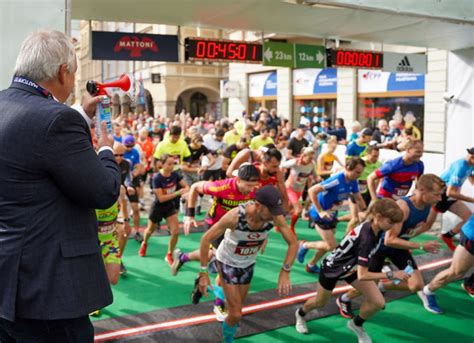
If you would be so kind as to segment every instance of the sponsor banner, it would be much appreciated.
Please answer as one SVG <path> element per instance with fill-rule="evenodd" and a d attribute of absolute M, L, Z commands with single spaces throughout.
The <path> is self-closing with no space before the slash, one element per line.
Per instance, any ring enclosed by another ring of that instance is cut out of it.
<path fill-rule="evenodd" d="M 132 60 L 155 61 L 178 62 L 178 40 L 176 35 L 162 35 L 114 32 L 92 31 L 92 59 L 97 60 Z"/>
<path fill-rule="evenodd" d="M 335 68 L 318 69 L 314 68 L 308 68 L 304 69 L 297 69 L 293 70 L 293 95 L 296 96 L 337 93 L 337 69 Z"/>
<path fill-rule="evenodd" d="M 395 91 L 405 91 L 424 90 L 425 86 L 425 77 L 423 74 L 405 73 L 392 73 L 375 70 L 358 70 L 358 93 L 365 93 L 386 92 Z"/>
<path fill-rule="evenodd" d="M 399 73 L 414 73 L 427 74 L 427 59 L 426 55 L 422 54 L 410 54 L 390 53 L 386 52 L 388 53 L 384 53 L 384 63 L 382 71 L 388 72 Z"/>
<path fill-rule="evenodd" d="M 236 98 L 240 96 L 240 85 L 237 81 L 221 80 L 220 83 L 220 94 L 221 98 Z"/>
<path fill-rule="evenodd" d="M 275 96 L 277 95 L 277 72 L 273 70 L 273 72 L 253 74 L 249 74 L 249 97 Z"/>

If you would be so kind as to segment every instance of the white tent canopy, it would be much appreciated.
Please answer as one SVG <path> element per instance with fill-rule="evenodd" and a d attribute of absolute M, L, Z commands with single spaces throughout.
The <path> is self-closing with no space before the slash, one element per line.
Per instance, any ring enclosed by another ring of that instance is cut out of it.
<path fill-rule="evenodd" d="M 72 19 L 164 24 L 241 30 L 309 37 L 337 39 L 353 41 L 364 41 L 452 50 L 462 49 L 474 46 L 474 6 L 472 0 L 425 0 L 421 1 L 409 0 L 400 0 L 396 2 L 384 0 L 360 1 L 343 0 L 325 1 L 312 0 L 302 1 L 261 0 L 85 0 L 72 0 Z"/>

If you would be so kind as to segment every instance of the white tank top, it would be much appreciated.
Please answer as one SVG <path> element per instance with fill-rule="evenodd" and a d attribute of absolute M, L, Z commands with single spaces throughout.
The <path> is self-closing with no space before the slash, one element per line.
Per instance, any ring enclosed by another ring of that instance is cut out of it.
<path fill-rule="evenodd" d="M 217 260 L 225 264 L 238 268 L 245 268 L 250 266 L 255 263 L 258 252 L 268 235 L 268 232 L 273 228 L 273 223 L 267 222 L 263 225 L 262 229 L 257 231 L 250 230 L 246 219 L 245 210 L 248 205 L 254 203 L 251 201 L 246 203 L 239 205 L 239 217 L 237 226 L 235 230 L 227 229 L 224 235 L 224 238 L 217 250 L 216 255 Z"/>

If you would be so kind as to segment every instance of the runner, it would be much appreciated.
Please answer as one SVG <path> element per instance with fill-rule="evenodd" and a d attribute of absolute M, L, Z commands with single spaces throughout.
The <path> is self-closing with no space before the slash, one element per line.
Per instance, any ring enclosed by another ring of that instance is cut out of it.
<path fill-rule="evenodd" d="M 229 211 L 241 204 L 255 198 L 255 190 L 260 176 L 259 171 L 256 167 L 249 163 L 245 163 L 239 167 L 237 176 L 232 178 L 215 181 L 203 181 L 195 183 L 190 189 L 184 222 L 184 230 L 185 234 L 189 234 L 191 227 L 197 226 L 194 216 L 195 212 L 196 201 L 199 194 L 205 194 L 213 196 L 213 203 L 207 214 L 203 224 L 204 230 L 208 230 L 224 216 Z M 172 274 L 176 275 L 182 266 L 189 261 L 200 261 L 200 251 L 198 250 L 188 253 L 183 253 L 180 249 L 176 249 L 173 254 L 174 262 L 172 266 Z M 224 302 L 217 297 L 214 303 L 214 311 L 219 321 L 223 321 L 227 315 Z M 208 252 L 209 256 L 213 256 L 213 250 L 217 248 L 224 237 L 218 237 L 212 244 Z M 219 278 L 216 278 L 216 284 L 220 284 Z"/>
<path fill-rule="evenodd" d="M 452 262 L 449 268 L 438 273 L 430 283 L 417 293 L 421 299 L 426 310 L 433 313 L 438 314 L 443 313 L 440 307 L 438 306 L 434 292 L 448 283 L 460 278 L 462 278 L 467 271 L 474 266 L 474 214 L 472 214 L 469 220 L 465 223 L 461 229 L 461 236 L 460 243 L 456 248 L 454 253 Z M 465 283 L 462 283 L 463 288 L 465 288 Z"/>
<path fill-rule="evenodd" d="M 372 200 L 374 200 L 378 197 L 387 197 L 396 200 L 407 195 L 414 181 L 424 173 L 424 165 L 421 159 L 423 152 L 423 145 L 422 141 L 416 140 L 411 140 L 407 145 L 406 153 L 402 156 L 385 162 L 381 167 L 377 169 L 367 177 L 367 184 Z M 377 183 L 377 179 L 382 179 L 378 192 L 376 192 Z"/>
<path fill-rule="evenodd" d="M 256 166 L 260 172 L 260 178 L 258 187 L 262 187 L 266 185 L 273 185 L 278 189 L 283 199 L 283 205 L 286 210 L 288 207 L 288 198 L 284 178 L 284 174 L 280 168 L 280 165 L 282 158 L 281 152 L 272 145 L 263 147 L 255 151 L 249 149 L 245 149 L 238 153 L 227 169 L 227 177 L 232 177 L 234 170 L 237 170 L 242 163 L 248 162 Z"/>
<path fill-rule="evenodd" d="M 474 198 L 462 194 L 461 189 L 467 178 L 474 186 L 474 147 L 467 149 L 468 153 L 466 157 L 453 162 L 447 170 L 442 173 L 441 178 L 446 182 L 447 186 L 440 202 L 435 205 L 434 209 L 439 213 L 444 213 L 448 211 L 458 216 L 461 220 L 453 229 L 441 235 L 441 237 L 451 251 L 454 251 L 456 247 L 453 243 L 453 237 L 460 232 L 461 228 L 469 219 L 472 213 L 471 211 L 464 202 L 474 203 Z M 429 219 L 434 221 L 436 217 Z"/>
<path fill-rule="evenodd" d="M 316 177 L 314 160 L 314 149 L 311 147 L 307 147 L 303 148 L 301 156 L 299 158 L 288 160 L 282 163 L 281 167 L 290 169 L 289 177 L 286 182 L 286 188 L 290 205 L 293 209 L 290 228 L 295 235 L 295 225 L 303 210 L 302 204 L 300 203 L 305 187 L 310 186 L 312 182 Z"/>
<path fill-rule="evenodd" d="M 282 220 L 284 213 L 281 196 L 274 186 L 266 186 L 257 190 L 255 194 L 255 201 L 245 203 L 227 213 L 202 237 L 200 247 L 201 264 L 199 276 L 199 290 L 205 297 L 211 284 L 208 274 L 208 258 L 207 253 L 209 244 L 224 235 L 224 239 L 217 250 L 216 257 L 218 271 L 223 281 L 223 289 L 227 304 L 228 315 L 222 326 L 224 342 L 228 343 L 233 342 L 242 314 L 242 307 L 248 292 L 253 275 L 257 255 L 274 223 L 280 226 L 280 231 L 288 246 L 285 258 L 278 279 L 278 291 L 281 296 L 287 295 L 291 290 L 291 285 L 289 275 L 297 250 L 297 243 L 295 235 L 291 234 L 287 226 L 277 222 Z"/>
<path fill-rule="evenodd" d="M 367 186 L 367 179 L 370 174 L 376 170 L 381 167 L 382 163 L 379 160 L 380 151 L 377 145 L 369 145 L 366 154 L 363 158 L 366 164 L 364 171 L 359 179 L 359 187 L 361 195 L 365 202 L 367 206 L 370 204 L 371 198 L 370 193 Z M 376 187 L 379 185 L 377 183 Z"/>
<path fill-rule="evenodd" d="M 337 245 L 335 234 L 338 210 L 344 200 L 348 200 L 351 195 L 358 206 L 355 205 L 353 201 L 349 202 L 352 216 L 358 216 L 358 208 L 365 211 L 365 204 L 360 194 L 357 180 L 360 176 L 364 169 L 366 163 L 360 158 L 356 157 L 348 160 L 344 171 L 336 174 L 324 181 L 314 186 L 309 189 L 309 195 L 313 203 L 309 213 L 312 220 L 314 221 L 316 229 L 323 241 L 308 242 L 302 241 L 298 252 L 298 261 L 303 264 L 305 256 L 309 249 L 316 249 L 316 253 L 306 267 L 307 273 L 319 273 L 319 267 L 316 263 L 329 251 L 333 250 Z"/>
<path fill-rule="evenodd" d="M 422 244 L 410 241 L 410 239 L 419 235 L 427 231 L 431 228 L 431 224 L 426 221 L 434 204 L 438 202 L 446 184 L 437 176 L 433 174 L 424 174 L 418 180 L 414 194 L 410 197 L 405 197 L 396 201 L 403 213 L 403 221 L 395 226 L 388 232 L 384 234 L 384 240 L 379 249 L 371 258 L 368 267 L 370 272 L 381 272 L 387 258 L 400 270 L 404 270 L 408 266 L 414 270 L 411 278 L 406 282 L 394 283 L 390 281 L 386 282 L 379 282 L 379 289 L 383 292 L 390 290 L 396 290 L 409 291 L 413 293 L 417 292 L 424 287 L 423 277 L 410 251 L 418 249 L 433 253 L 437 253 L 441 244 L 435 240 L 431 240 Z M 350 318 L 354 317 L 351 308 L 351 300 L 361 294 L 357 290 L 352 290 L 338 297 L 337 302 L 341 315 L 346 318 Z"/>
<path fill-rule="evenodd" d="M 357 335 L 359 342 L 372 342 L 370 338 L 363 328 L 363 323 L 379 311 L 384 308 L 385 304 L 383 297 L 373 280 L 387 277 L 391 279 L 407 280 L 410 276 L 402 270 L 388 274 L 382 273 L 373 273 L 368 270 L 369 260 L 381 245 L 383 232 L 389 231 L 393 225 L 402 221 L 403 213 L 394 201 L 390 199 L 381 199 L 372 204 L 368 211 L 367 220 L 354 229 L 343 240 L 323 261 L 317 289 L 317 295 L 307 300 L 304 305 L 297 309 L 295 314 L 297 332 L 307 334 L 308 330 L 305 318 L 306 314 L 315 309 L 322 309 L 329 300 L 338 280 L 344 280 L 363 293 L 364 299 L 359 314 L 347 323 L 347 327 Z"/>
<path fill-rule="evenodd" d="M 336 150 L 338 145 L 336 136 L 330 136 L 327 141 L 327 147 L 326 151 L 320 154 L 317 159 L 317 174 L 324 180 L 330 177 L 333 173 L 333 167 L 335 160 L 341 168 L 345 168 L 343 164 L 338 157 L 334 154 Z"/>
<path fill-rule="evenodd" d="M 366 128 L 361 131 L 361 133 L 360 137 L 354 140 L 347 145 L 346 154 L 346 159 L 353 157 L 361 157 L 365 156 L 367 148 L 368 148 L 368 144 L 372 139 L 373 131 L 368 128 Z"/>
<path fill-rule="evenodd" d="M 179 232 L 178 212 L 174 201 L 188 192 L 189 188 L 177 171 L 174 171 L 175 162 L 173 157 L 165 154 L 161 156 L 162 169 L 153 177 L 153 187 L 155 194 L 155 200 L 150 211 L 147 229 L 145 230 L 144 239 L 138 252 L 139 256 L 146 257 L 147 245 L 149 239 L 160 223 L 162 219 L 165 219 L 171 235 L 168 245 L 168 249 L 165 260 L 171 267 L 173 262 L 172 254 L 178 241 Z M 181 188 L 177 191 L 178 186 Z"/>

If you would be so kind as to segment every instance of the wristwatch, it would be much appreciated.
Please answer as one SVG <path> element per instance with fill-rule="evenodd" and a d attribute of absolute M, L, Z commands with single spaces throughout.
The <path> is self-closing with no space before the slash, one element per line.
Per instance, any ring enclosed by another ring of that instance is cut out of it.
<path fill-rule="evenodd" d="M 283 267 L 282 265 L 281 269 L 286 272 L 290 272 L 291 270 L 291 266 L 288 264 L 283 264 Z"/>
<path fill-rule="evenodd" d="M 130 218 L 124 218 L 123 221 L 126 222 L 130 222 Z"/>
<path fill-rule="evenodd" d="M 393 271 L 391 270 L 387 270 L 385 273 L 387 277 L 389 280 L 393 280 L 394 276 L 393 275 Z"/>

